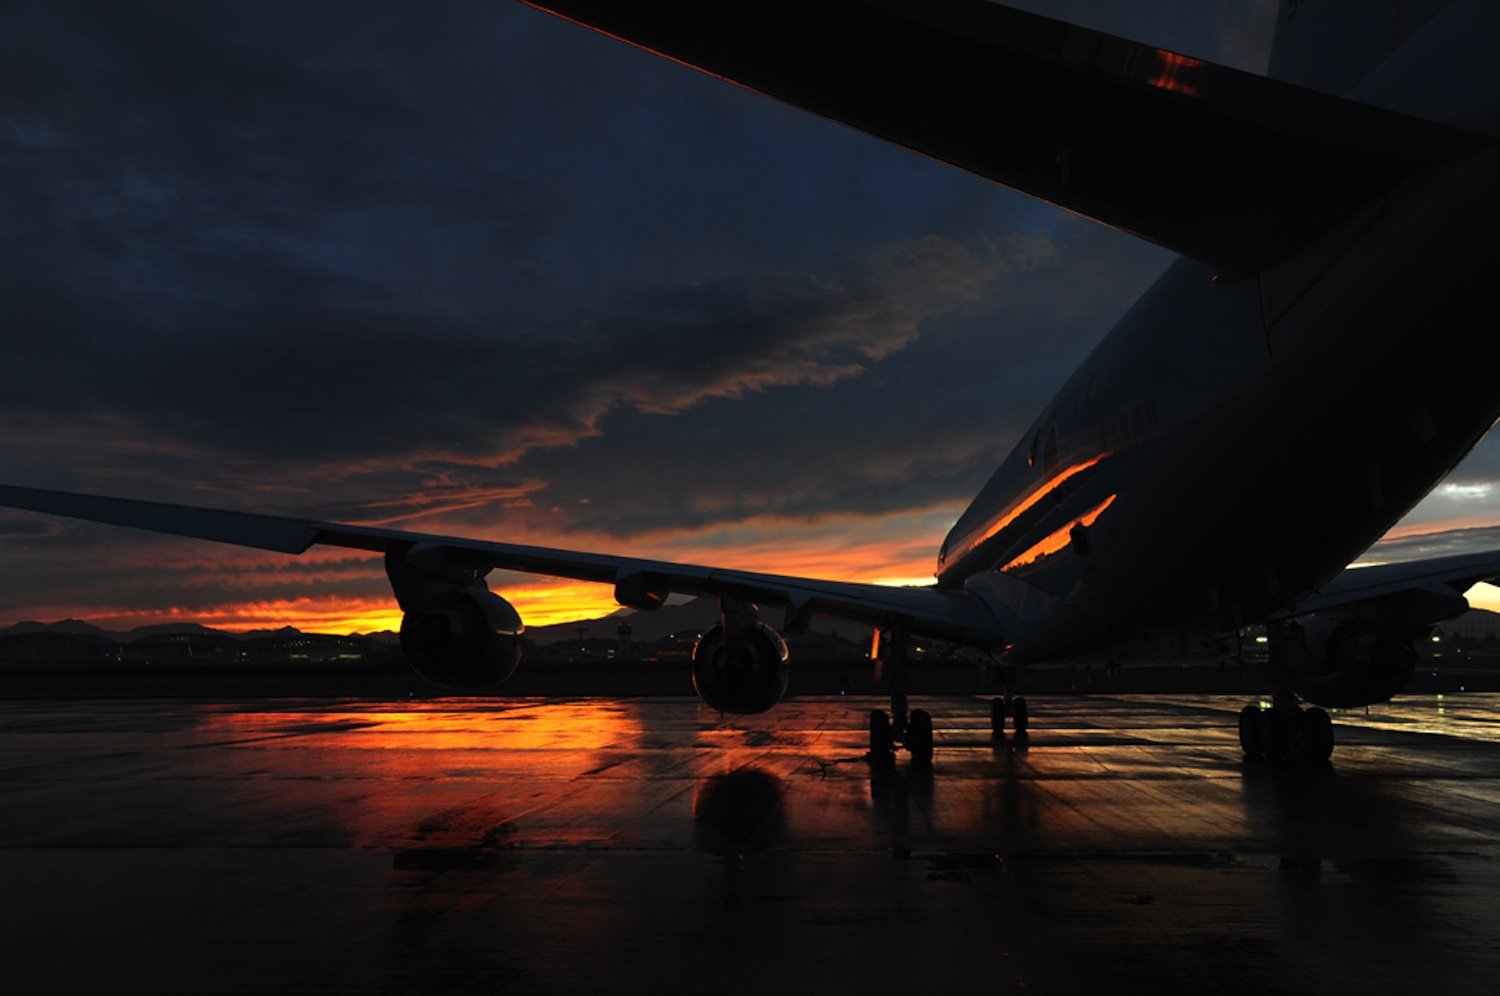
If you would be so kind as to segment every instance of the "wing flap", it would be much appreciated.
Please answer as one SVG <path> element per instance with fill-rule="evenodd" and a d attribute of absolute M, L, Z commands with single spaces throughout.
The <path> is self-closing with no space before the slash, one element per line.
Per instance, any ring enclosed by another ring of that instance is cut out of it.
<path fill-rule="evenodd" d="M 1452 159 L 1491 143 L 1488 139 L 981 0 L 630 0 L 522 0 L 529 5 L 917 151 L 1211 264 L 1229 276 L 1252 274 L 1329 230 L 1361 206 L 1425 166 Z"/>

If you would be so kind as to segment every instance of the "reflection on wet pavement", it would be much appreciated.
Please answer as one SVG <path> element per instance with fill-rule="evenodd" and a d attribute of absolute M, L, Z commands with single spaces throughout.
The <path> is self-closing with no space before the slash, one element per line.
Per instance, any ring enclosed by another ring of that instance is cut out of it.
<path fill-rule="evenodd" d="M 1237 699 L 1201 695 L 1037 699 L 1030 739 L 990 739 L 987 699 L 927 699 L 937 725 L 933 768 L 866 766 L 864 725 L 871 699 L 797 699 L 765 716 L 730 720 L 687 699 L 193 702 L 15 702 L 0 704 L 0 864 L 6 887 L 2 929 L 15 989 L 257 990 L 267 988 L 564 991 L 703 985 L 727 992 L 952 986 L 1007 990 L 1372 992 L 1417 982 L 1446 991 L 1488 992 L 1500 960 L 1492 907 L 1500 894 L 1500 695 L 1421 697 L 1338 717 L 1340 745 L 1329 767 L 1245 765 L 1236 746 Z"/>

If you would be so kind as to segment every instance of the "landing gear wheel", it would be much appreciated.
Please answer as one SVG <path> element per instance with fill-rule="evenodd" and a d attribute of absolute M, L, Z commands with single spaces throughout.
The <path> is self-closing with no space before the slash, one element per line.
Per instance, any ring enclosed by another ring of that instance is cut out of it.
<path fill-rule="evenodd" d="M 1029 712 L 1026 699 L 1021 696 L 1015 696 L 1012 701 L 1010 707 L 1014 731 L 1018 734 L 1027 734 L 1029 727 Z"/>
<path fill-rule="evenodd" d="M 872 710 L 870 714 L 869 731 L 869 761 L 873 764 L 887 765 L 892 759 L 894 740 L 889 714 L 883 710 Z"/>
<path fill-rule="evenodd" d="M 1248 704 L 1241 710 L 1239 718 L 1239 741 L 1246 759 L 1259 760 L 1264 759 L 1266 746 L 1265 739 L 1265 725 L 1260 707 L 1256 704 Z"/>
<path fill-rule="evenodd" d="M 931 764 L 933 751 L 932 717 L 927 711 L 919 709 L 911 712 L 909 717 L 906 742 L 906 746 L 911 755 L 913 763 L 925 766 Z"/>
<path fill-rule="evenodd" d="M 1296 753 L 1296 731 L 1297 715 L 1294 711 L 1288 715 L 1288 710 L 1272 708 L 1265 713 L 1262 720 L 1265 725 L 1265 746 L 1266 756 L 1269 760 L 1279 763 L 1285 763 L 1293 759 Z"/>
<path fill-rule="evenodd" d="M 1004 736 L 1006 722 L 1006 706 L 1004 698 L 996 697 L 991 700 L 990 719 L 992 737 L 998 739 Z"/>
<path fill-rule="evenodd" d="M 1302 718 L 1302 756 L 1308 761 L 1317 763 L 1329 761 L 1334 745 L 1334 737 L 1330 717 L 1326 710 L 1318 707 L 1311 707 L 1304 712 Z"/>

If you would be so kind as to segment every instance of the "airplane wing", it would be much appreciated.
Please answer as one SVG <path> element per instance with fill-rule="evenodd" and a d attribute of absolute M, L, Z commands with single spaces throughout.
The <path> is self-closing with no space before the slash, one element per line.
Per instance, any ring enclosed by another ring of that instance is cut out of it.
<path fill-rule="evenodd" d="M 976 597 L 966 592 L 929 587 L 896 587 L 792 577 L 387 529 L 30 488 L 0 485 L 0 505 L 38 512 L 297 555 L 318 543 L 403 557 L 417 553 L 482 575 L 491 569 L 511 570 L 614 585 L 617 601 L 642 610 L 658 607 L 669 593 L 699 594 L 784 607 L 788 612 L 782 628 L 795 632 L 814 613 L 863 622 L 878 627 L 902 622 L 914 634 L 994 646 L 1004 645 L 1003 625 Z"/>
<path fill-rule="evenodd" d="M 1494 139 L 1346 100 L 982 0 L 521 0 L 531 5 L 726 80 L 836 120 L 1211 264 L 1228 276 L 1250 275 L 1308 243 L 1410 175 L 1492 144 Z"/>
<path fill-rule="evenodd" d="M 1421 624 L 1431 624 L 1455 617 L 1469 608 L 1462 594 L 1476 582 L 1500 580 L 1500 550 L 1415 561 L 1348 568 L 1278 618 L 1288 618 L 1316 613 L 1339 616 L 1363 616 Z"/>

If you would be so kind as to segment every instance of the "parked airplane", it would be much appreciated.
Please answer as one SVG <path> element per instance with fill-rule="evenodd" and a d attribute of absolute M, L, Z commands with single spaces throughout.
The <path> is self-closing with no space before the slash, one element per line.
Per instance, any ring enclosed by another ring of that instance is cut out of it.
<path fill-rule="evenodd" d="M 1500 42 L 1500 19 L 1484 0 L 1283 0 L 1270 80 L 981 0 L 638 0 L 534 0 L 531 5 L 890 140 L 1182 253 L 1071 377 L 942 542 L 934 585 L 911 589 L 835 582 L 16 487 L 0 487 L 3 505 L 297 554 L 318 542 L 380 552 L 403 616 L 402 644 L 416 671 L 449 688 L 473 690 L 503 682 L 518 665 L 523 627 L 517 613 L 482 580 L 495 567 L 613 584 L 619 603 L 649 611 L 674 592 L 716 596 L 723 614 L 693 652 L 693 683 L 705 702 L 729 713 L 764 712 L 786 693 L 787 649 L 758 606 L 783 606 L 782 630 L 798 631 L 814 612 L 872 623 L 880 636 L 877 667 L 893 705 L 871 715 L 871 759 L 888 759 L 899 744 L 924 763 L 932 756 L 931 715 L 907 708 L 908 641 L 922 635 L 982 649 L 1015 666 L 1066 655 L 1211 654 L 1249 623 L 1268 625 L 1274 705 L 1244 707 L 1240 742 L 1249 757 L 1327 759 L 1334 741 L 1327 709 L 1387 701 L 1412 674 L 1417 639 L 1466 608 L 1464 590 L 1500 575 L 1500 551 L 1375 568 L 1344 569 L 1450 471 L 1500 415 L 1500 341 L 1489 330 L 1491 260 L 1500 257 L 1500 158 L 1495 77 L 1451 57 L 1458 40 L 1481 52 Z M 1024 697 L 995 699 L 994 728 L 1028 729 Z"/>

